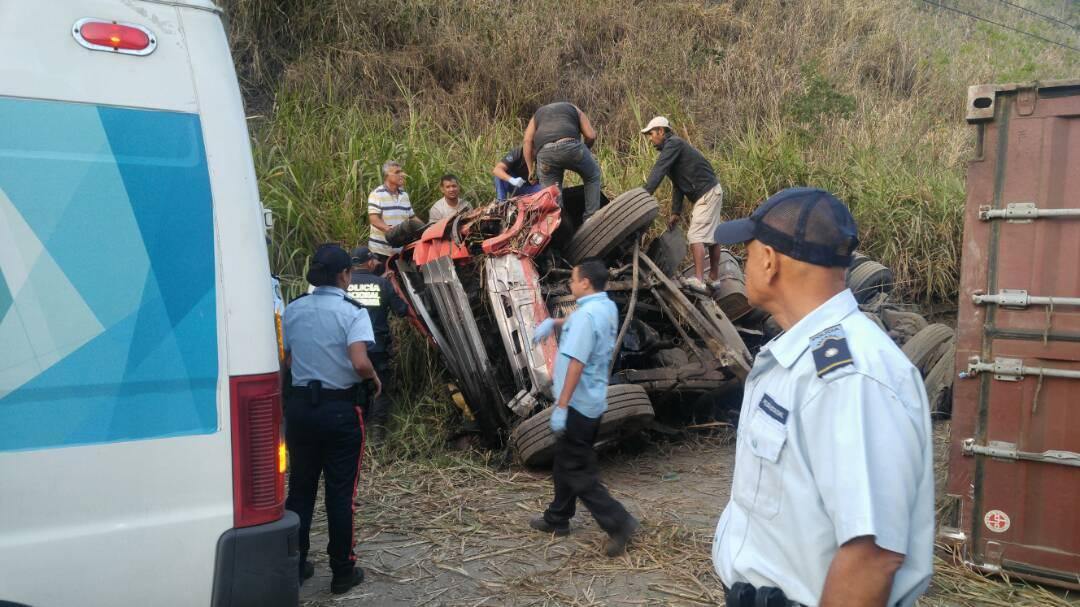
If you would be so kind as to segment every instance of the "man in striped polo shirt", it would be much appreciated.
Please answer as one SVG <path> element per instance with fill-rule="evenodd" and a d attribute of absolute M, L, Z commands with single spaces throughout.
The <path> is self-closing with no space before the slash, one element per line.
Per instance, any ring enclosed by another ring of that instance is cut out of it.
<path fill-rule="evenodd" d="M 404 188 L 405 182 L 407 176 L 398 162 L 389 159 L 382 166 L 383 184 L 374 189 L 368 198 L 368 216 L 370 225 L 369 246 L 370 252 L 381 262 L 385 262 L 388 257 L 399 252 L 400 248 L 391 247 L 386 238 L 386 234 L 395 226 L 414 216 L 408 195 Z"/>

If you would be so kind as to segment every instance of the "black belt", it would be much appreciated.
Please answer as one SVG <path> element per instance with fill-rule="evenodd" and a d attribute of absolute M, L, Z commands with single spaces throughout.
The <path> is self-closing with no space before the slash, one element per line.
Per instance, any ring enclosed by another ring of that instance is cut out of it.
<path fill-rule="evenodd" d="M 737 582 L 730 588 L 723 584 L 725 602 L 728 607 L 804 607 L 799 603 L 789 600 L 780 588 L 772 587 L 766 587 L 756 588 L 747 582 Z"/>
<path fill-rule="evenodd" d="M 306 395 L 309 399 L 312 405 L 316 405 L 320 402 L 334 400 L 356 402 L 358 395 L 358 384 L 345 389 L 334 389 L 322 387 L 322 382 L 318 380 L 310 381 L 307 386 L 292 386 L 293 393 L 300 395 Z"/>

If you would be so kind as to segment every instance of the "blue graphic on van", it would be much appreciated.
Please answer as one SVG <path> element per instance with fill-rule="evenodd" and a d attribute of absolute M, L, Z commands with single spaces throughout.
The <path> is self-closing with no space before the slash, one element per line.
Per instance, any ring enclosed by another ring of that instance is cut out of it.
<path fill-rule="evenodd" d="M 212 433 L 218 429 L 217 393 L 218 361 L 213 212 L 209 178 L 199 117 L 191 114 L 0 97 L 0 232 L 0 417 L 0 452 Z"/>

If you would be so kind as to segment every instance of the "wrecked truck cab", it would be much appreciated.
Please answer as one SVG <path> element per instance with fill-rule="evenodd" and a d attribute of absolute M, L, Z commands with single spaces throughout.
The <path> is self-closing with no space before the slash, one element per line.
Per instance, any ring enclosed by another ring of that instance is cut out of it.
<path fill-rule="evenodd" d="M 619 309 L 620 333 L 608 396 L 609 408 L 602 421 L 597 443 L 614 443 L 654 419 L 654 402 L 673 406 L 733 383 L 741 383 L 750 367 L 750 354 L 732 323 L 712 299 L 686 292 L 640 249 L 640 237 L 659 212 L 655 198 L 638 188 L 613 199 L 579 227 L 568 230 L 580 216 L 580 194 L 573 188 L 565 188 L 560 208 L 558 188 L 551 187 L 531 195 L 495 202 L 428 226 L 390 262 L 391 278 L 410 306 L 415 325 L 427 334 L 440 352 L 479 425 L 484 442 L 493 447 L 509 443 L 524 463 L 537 466 L 549 462 L 554 441 L 546 420 L 554 399 L 551 378 L 558 344 L 553 336 L 533 344 L 534 327 L 549 316 L 567 316 L 576 306 L 566 281 L 573 265 L 590 256 L 605 259 L 610 269 L 608 292 Z"/>

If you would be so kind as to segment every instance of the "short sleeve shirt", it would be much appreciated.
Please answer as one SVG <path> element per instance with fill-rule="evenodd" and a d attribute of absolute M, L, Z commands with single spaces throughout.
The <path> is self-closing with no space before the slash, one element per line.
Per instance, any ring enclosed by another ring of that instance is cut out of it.
<path fill-rule="evenodd" d="M 429 210 L 429 222 L 439 221 L 460 212 L 470 209 L 471 207 L 469 202 L 459 198 L 457 206 L 451 207 L 444 197 L 439 199 Z"/>
<path fill-rule="evenodd" d="M 369 197 L 367 215 L 379 215 L 386 224 L 393 227 L 414 216 L 414 214 L 408 194 L 404 189 L 399 189 L 397 193 L 391 193 L 383 184 L 372 191 Z M 383 231 L 371 225 L 370 229 L 368 246 L 371 252 L 384 256 L 388 256 L 398 253 L 401 249 L 390 246 Z"/>
<path fill-rule="evenodd" d="M 529 175 L 528 167 L 524 157 L 523 148 L 518 146 L 506 154 L 500 161 L 507 166 L 507 172 L 513 177 L 518 177 L 524 179 L 528 179 Z"/>
<path fill-rule="evenodd" d="M 932 466 L 932 438 L 928 404 L 920 374 L 890 339 L 861 311 L 849 290 L 837 295 L 762 348 L 745 384 L 736 449 L 736 464 L 730 500 L 717 525 L 712 552 L 715 571 L 728 587 L 739 581 L 781 588 L 791 601 L 813 606 L 819 604 L 830 563 L 841 545 L 858 536 L 873 536 L 877 546 L 906 556 L 894 579 L 888 605 L 911 606 L 927 587 L 931 576 L 934 533 L 934 480 Z"/>
<path fill-rule="evenodd" d="M 297 299 L 288 305 L 283 323 L 283 338 L 285 349 L 292 354 L 292 381 L 294 386 L 305 386 L 315 380 L 321 381 L 324 387 L 332 389 L 346 389 L 362 381 L 353 367 L 348 352 L 349 345 L 363 341 L 369 348 L 375 344 L 374 335 L 367 311 L 347 301 L 344 290 L 334 287 L 323 286 L 315 288 L 311 294 Z"/>
<path fill-rule="evenodd" d="M 608 374 L 617 331 L 617 309 L 606 293 L 598 293 L 578 299 L 578 307 L 564 323 L 560 337 L 554 376 L 554 396 L 557 400 L 561 394 L 570 360 L 578 360 L 584 364 L 582 376 L 571 397 L 569 405 L 583 415 L 594 419 L 600 417 L 607 409 Z"/>

